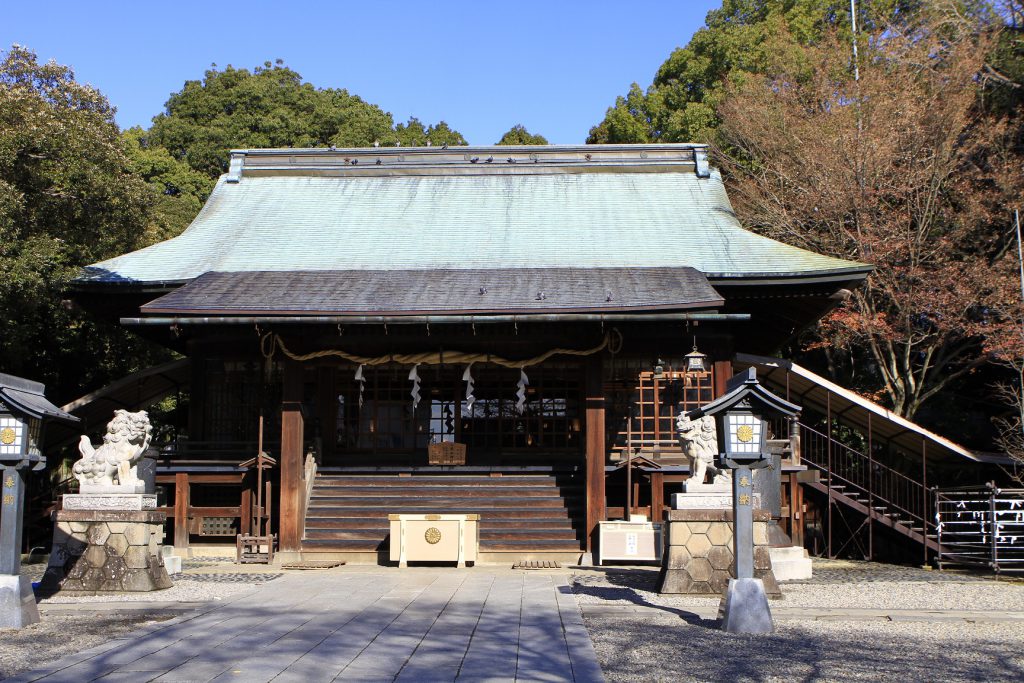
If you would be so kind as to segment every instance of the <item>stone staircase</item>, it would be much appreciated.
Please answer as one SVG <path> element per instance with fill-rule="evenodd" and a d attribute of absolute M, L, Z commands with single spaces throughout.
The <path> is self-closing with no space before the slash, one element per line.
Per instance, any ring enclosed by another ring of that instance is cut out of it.
<path fill-rule="evenodd" d="M 454 473 L 446 470 L 436 473 L 414 472 L 407 476 L 387 474 L 318 473 L 314 484 L 307 513 L 302 549 L 303 558 L 347 559 L 356 562 L 386 561 L 389 548 L 388 514 L 475 513 L 480 515 L 480 553 L 482 562 L 531 559 L 557 559 L 572 562 L 578 558 L 582 548 L 584 507 L 582 474 L 575 471 L 535 473 L 492 472 L 473 474 Z"/>

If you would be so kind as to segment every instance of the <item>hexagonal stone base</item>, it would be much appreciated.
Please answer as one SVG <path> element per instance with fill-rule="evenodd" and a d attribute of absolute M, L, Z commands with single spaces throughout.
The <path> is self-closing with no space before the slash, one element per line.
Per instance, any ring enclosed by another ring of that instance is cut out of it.
<path fill-rule="evenodd" d="M 63 510 L 58 512 L 49 564 L 43 578 L 41 589 L 45 593 L 61 592 L 75 594 L 91 594 L 105 592 L 143 592 L 163 589 L 173 586 L 160 553 L 165 518 L 163 513 L 144 511 Z"/>
<path fill-rule="evenodd" d="M 660 592 L 669 594 L 724 595 L 733 576 L 733 533 L 732 510 L 714 509 L 670 510 L 667 516 L 668 530 L 668 546 L 665 552 Z M 771 513 L 761 510 L 754 510 L 754 561 L 755 577 L 763 581 L 768 597 L 782 597 L 773 573 L 767 543 L 767 527 Z"/>

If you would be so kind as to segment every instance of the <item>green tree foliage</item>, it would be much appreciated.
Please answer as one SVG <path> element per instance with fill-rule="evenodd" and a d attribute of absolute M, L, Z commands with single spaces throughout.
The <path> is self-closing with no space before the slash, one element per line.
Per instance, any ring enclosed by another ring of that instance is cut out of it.
<path fill-rule="evenodd" d="M 504 134 L 496 144 L 504 146 L 507 145 L 545 145 L 549 144 L 547 139 L 541 135 L 530 133 L 522 124 L 517 124 Z"/>
<path fill-rule="evenodd" d="M 142 147 L 165 149 L 169 156 L 210 179 L 206 192 L 218 176 L 227 170 L 230 148 L 298 147 L 361 147 L 372 146 L 465 144 L 464 138 L 443 122 L 425 126 L 415 118 L 396 126 L 390 113 L 342 89 L 317 89 L 279 60 L 250 70 L 229 66 L 222 70 L 213 67 L 206 72 L 203 79 L 190 81 L 167 101 L 164 112 L 154 118 L 152 127 L 142 137 Z"/>
<path fill-rule="evenodd" d="M 716 109 L 723 99 L 727 82 L 743 79 L 745 74 L 761 74 L 780 54 L 818 41 L 836 31 L 841 41 L 850 38 L 849 0 L 724 0 L 722 7 L 707 14 L 705 27 L 696 32 L 685 47 L 677 48 L 660 67 L 646 92 L 636 83 L 609 108 L 603 121 L 591 129 L 587 143 L 707 142 L 712 140 L 719 121 Z M 920 0 L 858 0 L 861 28 L 868 30 L 912 14 L 922 4 Z"/>
<path fill-rule="evenodd" d="M 145 131 L 139 127 L 134 127 L 122 133 L 130 157 L 132 170 L 150 185 L 154 198 L 154 209 L 145 242 L 155 243 L 179 234 L 185 229 L 201 208 L 212 187 L 211 179 L 170 154 L 166 148 L 148 145 Z"/>
<path fill-rule="evenodd" d="M 395 134 L 396 142 L 402 146 L 430 146 L 453 145 L 467 145 L 466 141 L 461 134 L 453 130 L 443 120 L 435 125 L 424 126 L 417 118 L 413 117 L 405 124 L 399 124 L 395 126 Z M 366 146 L 364 145 L 350 145 L 354 146 Z"/>
<path fill-rule="evenodd" d="M 144 351 L 120 331 L 88 321 L 80 313 L 61 304 L 63 289 L 80 267 L 144 245 L 154 194 L 133 171 L 132 162 L 113 117 L 114 110 L 104 96 L 92 87 L 76 82 L 71 68 L 54 63 L 39 64 L 35 53 L 16 44 L 0 58 L 0 306 L 5 314 L 4 332 L 0 337 L 0 370 L 45 381 L 58 399 L 67 398 L 81 386 L 93 385 L 132 369 Z"/>

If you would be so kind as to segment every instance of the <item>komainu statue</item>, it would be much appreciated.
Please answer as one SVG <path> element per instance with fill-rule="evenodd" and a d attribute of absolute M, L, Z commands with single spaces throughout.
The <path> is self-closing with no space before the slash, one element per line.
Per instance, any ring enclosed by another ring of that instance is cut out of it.
<path fill-rule="evenodd" d="M 729 471 L 718 469 L 715 465 L 715 458 L 718 452 L 715 417 L 706 415 L 696 420 L 692 420 L 684 413 L 680 413 L 677 419 L 677 428 L 680 444 L 684 454 L 688 459 L 691 473 L 689 481 L 696 485 L 703 485 L 709 470 L 713 478 L 711 484 L 723 484 L 729 482 Z"/>
<path fill-rule="evenodd" d="M 108 424 L 102 445 L 94 449 L 87 435 L 81 437 L 79 448 L 82 458 L 73 464 L 73 472 L 79 482 L 81 493 L 98 492 L 107 493 L 111 492 L 142 493 L 144 484 L 137 476 L 137 463 L 148 447 L 152 437 L 152 429 L 146 410 L 133 413 L 125 410 L 116 410 L 113 418 Z"/>

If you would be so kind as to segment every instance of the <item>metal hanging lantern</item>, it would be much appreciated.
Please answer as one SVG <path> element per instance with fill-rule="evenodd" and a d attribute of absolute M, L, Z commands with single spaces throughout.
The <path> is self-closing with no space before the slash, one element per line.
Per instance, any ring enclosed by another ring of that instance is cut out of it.
<path fill-rule="evenodd" d="M 653 379 L 658 380 L 664 379 L 665 375 L 664 367 L 665 363 L 660 357 L 655 362 L 653 368 Z"/>
<path fill-rule="evenodd" d="M 696 338 L 694 342 L 691 352 L 685 355 L 685 371 L 688 373 L 703 373 L 708 372 L 707 355 L 699 352 L 696 343 Z"/>

